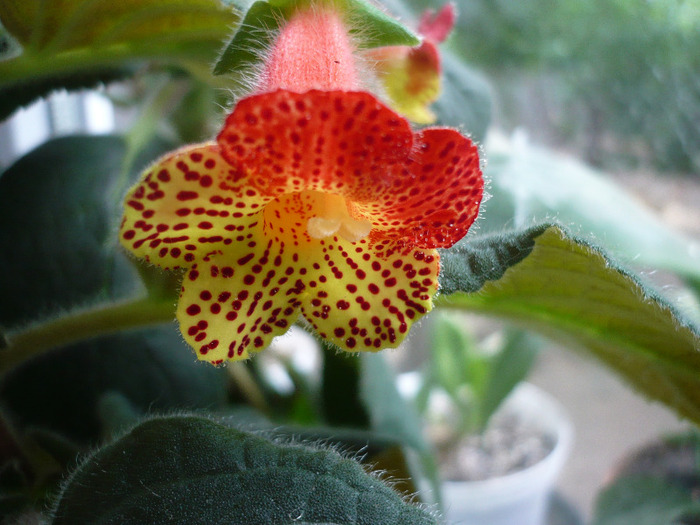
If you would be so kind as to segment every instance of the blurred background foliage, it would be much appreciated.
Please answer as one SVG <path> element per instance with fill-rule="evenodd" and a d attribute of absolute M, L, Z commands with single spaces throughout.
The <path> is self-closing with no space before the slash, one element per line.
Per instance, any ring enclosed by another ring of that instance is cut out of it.
<path fill-rule="evenodd" d="M 683 173 L 698 172 L 700 160 L 700 3 L 696 0 L 525 0 L 517 2 L 506 0 L 469 0 L 459 3 L 458 26 L 450 42 L 452 47 L 472 65 L 488 73 L 498 101 L 497 123 L 507 130 L 524 125 L 540 143 L 572 149 L 597 166 L 646 167 Z M 429 0 L 409 0 L 417 8 L 429 7 Z"/>

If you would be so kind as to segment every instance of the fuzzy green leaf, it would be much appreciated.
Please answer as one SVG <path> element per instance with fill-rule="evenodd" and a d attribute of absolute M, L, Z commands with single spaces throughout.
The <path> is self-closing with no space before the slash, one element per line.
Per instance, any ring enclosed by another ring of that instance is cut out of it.
<path fill-rule="evenodd" d="M 407 504 L 392 490 L 374 477 L 367 475 L 359 464 L 333 451 L 282 445 L 252 434 L 242 432 L 204 418 L 180 416 L 150 420 L 137 427 L 116 442 L 101 449 L 79 467 L 69 480 L 57 503 L 53 525 L 81 523 L 87 525 L 158 523 L 186 524 L 197 523 L 243 523 L 247 525 L 324 524 L 347 525 L 405 525 L 436 524 L 436 519 L 423 510 Z"/>
<path fill-rule="evenodd" d="M 179 0 L 127 0 L 119 2 L 95 2 L 88 0 L 56 0 L 47 3 L 40 0 L 0 0 L 0 22 L 21 45 L 24 52 L 16 57 L 0 62 L 0 118 L 4 118 L 13 110 L 54 89 L 63 88 L 74 89 L 112 80 L 128 73 L 143 60 L 170 61 L 187 68 L 194 60 L 208 64 L 215 59 L 221 46 L 238 19 L 233 9 L 218 0 L 190 0 L 184 3 Z"/>
<path fill-rule="evenodd" d="M 491 182 L 489 190 L 493 197 L 484 208 L 483 228 L 500 231 L 507 224 L 519 228 L 536 221 L 545 221 L 554 216 L 563 224 L 575 225 L 576 231 L 608 250 L 616 257 L 640 267 L 655 269 L 665 269 L 695 280 L 700 279 L 700 246 L 667 226 L 645 206 L 603 174 L 575 160 L 529 144 L 516 141 L 505 153 L 489 153 L 485 173 Z"/>
<path fill-rule="evenodd" d="M 96 300 L 123 296 L 131 291 L 128 285 L 117 291 L 114 285 L 117 280 L 136 282 L 126 261 L 117 249 L 117 241 L 114 231 L 119 219 L 121 206 L 118 184 L 121 177 L 126 177 L 125 184 L 133 174 L 124 173 L 123 164 L 127 148 L 123 138 L 116 136 L 70 136 L 49 141 L 24 156 L 0 175 L 0 250 L 3 266 L 0 278 L 3 299 L 0 303 L 0 324 L 9 327 L 35 320 L 61 310 Z M 163 151 L 164 144 L 149 148 L 133 162 L 138 169 Z"/>
<path fill-rule="evenodd" d="M 623 376 L 631 385 L 649 397 L 664 403 L 682 415 L 700 423 L 700 330 L 688 322 L 670 305 L 597 248 L 582 240 L 572 237 L 557 226 L 544 225 L 499 238 L 476 239 L 443 253 L 444 264 L 442 279 L 447 285 L 446 293 L 454 292 L 462 286 L 464 291 L 477 293 L 457 293 L 442 296 L 438 302 L 443 306 L 454 307 L 504 318 L 592 354 Z M 480 254 L 475 245 L 485 250 Z"/>
<path fill-rule="evenodd" d="M 128 409 L 139 416 L 152 412 L 179 409 L 219 409 L 226 403 L 226 374 L 224 370 L 215 368 L 196 360 L 173 326 L 156 328 L 100 338 L 53 351 L 29 361 L 9 372 L 0 382 L 0 401 L 10 412 L 20 428 L 40 428 L 50 430 L 84 446 L 96 443 L 102 435 L 110 433 L 124 423 Z M 123 399 L 122 407 L 104 404 L 111 398 L 113 402 L 117 394 Z"/>
<path fill-rule="evenodd" d="M 440 292 L 444 294 L 451 294 L 459 291 L 471 293 L 480 290 L 487 281 L 494 281 L 500 279 L 507 269 L 526 258 L 533 249 L 536 236 L 543 231 L 543 228 L 519 232 L 514 232 L 476 237 L 469 236 L 450 249 L 441 250 Z"/>
<path fill-rule="evenodd" d="M 72 137 L 59 139 L 46 143 L 18 161 L 0 176 L 0 251 L 3 255 L 3 271 L 0 275 L 0 287 L 3 291 L 3 299 L 0 303 L 0 322 L 8 326 L 32 320 L 58 309 L 84 302 L 105 294 L 110 282 L 110 262 L 113 258 L 115 242 L 108 242 L 113 235 L 112 214 L 116 215 L 116 203 L 109 201 L 104 187 L 120 173 L 125 144 L 121 138 L 114 136 L 98 137 Z"/>

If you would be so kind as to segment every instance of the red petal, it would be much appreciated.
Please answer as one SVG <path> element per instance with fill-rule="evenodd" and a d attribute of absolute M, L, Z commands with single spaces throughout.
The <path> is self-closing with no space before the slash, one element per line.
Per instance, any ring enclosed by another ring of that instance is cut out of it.
<path fill-rule="evenodd" d="M 251 183 L 264 193 L 277 196 L 306 189 L 341 194 L 353 201 L 366 201 L 374 198 L 378 190 L 389 185 L 388 173 L 396 165 L 404 162 L 412 147 L 412 134 L 408 122 L 382 104 L 370 93 L 311 91 L 299 94 L 280 90 L 276 92 L 253 96 L 240 101 L 227 120 L 218 140 L 223 156 L 233 165 L 255 175 L 251 177 Z"/>
<path fill-rule="evenodd" d="M 456 16 L 456 10 L 454 4 L 450 2 L 442 7 L 440 11 L 436 13 L 432 10 L 427 10 L 422 14 L 418 29 L 418 33 L 426 39 L 436 43 L 440 43 L 444 41 L 452 30 L 455 24 Z"/>
<path fill-rule="evenodd" d="M 471 141 L 452 129 L 427 129 L 416 135 L 416 150 L 393 178 L 391 188 L 381 194 L 376 203 L 357 205 L 361 215 L 369 218 L 373 225 L 370 239 L 375 242 L 388 238 L 400 240 L 411 246 L 426 248 L 449 247 L 462 238 L 476 218 L 483 192 L 483 179 L 480 168 L 477 148 Z"/>

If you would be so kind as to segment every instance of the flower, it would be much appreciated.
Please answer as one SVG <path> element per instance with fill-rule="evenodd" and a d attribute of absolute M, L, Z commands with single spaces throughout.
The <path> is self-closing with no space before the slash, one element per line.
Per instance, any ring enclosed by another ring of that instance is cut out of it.
<path fill-rule="evenodd" d="M 413 323 L 432 308 L 432 299 L 438 289 L 439 255 L 435 248 L 448 247 L 464 236 L 476 217 L 483 190 L 477 148 L 456 130 L 435 128 L 413 133 L 407 121 L 366 92 L 347 90 L 357 79 L 335 67 L 351 60 L 347 47 L 338 46 L 337 59 L 327 60 L 325 53 L 310 53 L 317 62 L 306 74 L 283 66 L 291 58 L 278 59 L 291 49 L 304 49 L 295 38 L 327 35 L 338 18 L 319 10 L 293 20 L 281 34 L 264 71 L 258 93 L 240 100 L 228 117 L 215 142 L 185 147 L 158 160 L 128 193 L 120 233 L 122 244 L 135 255 L 166 269 L 186 268 L 176 314 L 184 337 L 200 358 L 216 363 L 244 358 L 268 346 L 274 336 L 282 334 L 302 315 L 321 337 L 348 351 L 371 350 L 398 346 Z M 323 27 L 309 31 L 309 16 Z"/>
<path fill-rule="evenodd" d="M 376 69 L 394 109 L 417 123 L 426 124 L 435 122 L 435 116 L 427 107 L 438 98 L 441 88 L 441 61 L 437 45 L 445 40 L 453 28 L 456 16 L 454 4 L 448 2 L 438 13 L 428 10 L 422 16 L 417 32 L 424 38 L 419 47 L 395 46 L 373 49 L 367 52 L 368 57 L 376 61 Z"/>

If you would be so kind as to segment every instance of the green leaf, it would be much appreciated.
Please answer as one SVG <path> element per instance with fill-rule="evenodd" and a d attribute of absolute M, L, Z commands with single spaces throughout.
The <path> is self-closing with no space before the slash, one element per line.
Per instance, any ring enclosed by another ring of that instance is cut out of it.
<path fill-rule="evenodd" d="M 0 0 L 0 21 L 23 48 L 24 52 L 17 57 L 0 62 L 0 118 L 4 118 L 14 109 L 31 101 L 32 97 L 41 96 L 54 89 L 63 87 L 72 89 L 94 85 L 98 82 L 111 80 L 127 74 L 145 60 L 167 61 L 187 68 L 196 61 L 209 63 L 215 59 L 221 45 L 238 19 L 232 8 L 217 0 L 191 0 L 184 3 L 178 0 L 129 0 L 121 2 L 95 2 L 88 0 L 58 0 L 47 3 L 40 0 Z"/>
<path fill-rule="evenodd" d="M 416 498 L 418 490 L 413 470 L 415 462 L 408 449 L 399 437 L 391 436 L 371 431 L 333 427 L 319 427 L 277 426 L 273 429 L 270 424 L 269 436 L 280 437 L 304 443 L 322 443 L 357 459 L 364 465 L 366 470 L 383 472 L 392 479 L 392 487 L 407 498 Z M 236 425 L 240 430 L 249 430 L 255 427 Z"/>
<path fill-rule="evenodd" d="M 103 434 L 108 434 L 123 424 L 130 410 L 140 416 L 155 411 L 204 408 L 214 409 L 223 407 L 226 401 L 226 372 L 196 360 L 173 326 L 154 329 L 102 338 L 56 350 L 29 361 L 8 373 L 0 385 L 0 401 L 10 412 L 20 428 L 36 427 L 50 430 L 84 446 L 96 443 Z M 114 403 L 114 394 L 120 395 L 123 401 L 121 407 Z M 112 396 L 111 406 L 105 403 L 110 399 L 106 395 Z"/>
<path fill-rule="evenodd" d="M 284 17 L 284 12 L 279 7 L 275 7 L 265 0 L 259 0 L 251 5 L 234 35 L 219 58 L 213 69 L 214 75 L 219 75 L 242 72 L 250 68 L 259 62 L 262 52 L 270 47 L 275 31 Z"/>
<path fill-rule="evenodd" d="M 276 31 L 283 20 L 288 19 L 296 5 L 304 3 L 298 0 L 260 0 L 253 3 L 248 9 L 241 24 L 214 67 L 214 75 L 242 72 L 258 63 L 265 50 L 269 49 Z M 350 33 L 354 35 L 360 47 L 366 49 L 384 46 L 403 45 L 416 46 L 421 41 L 410 31 L 395 19 L 363 0 L 342 0 L 340 4 L 347 12 L 347 17 L 351 28 Z"/>
<path fill-rule="evenodd" d="M 94 301 L 122 297 L 131 292 L 137 282 L 125 258 L 117 248 L 115 229 L 121 214 L 121 191 L 134 175 L 124 171 L 123 163 L 127 148 L 123 138 L 116 136 L 72 136 L 49 141 L 20 159 L 0 176 L 0 251 L 3 255 L 3 270 L 0 274 L 0 288 L 3 292 L 3 299 L 0 303 L 0 325 L 10 327 L 53 314 L 57 311 Z M 138 169 L 163 151 L 164 144 L 155 144 L 139 156 L 134 163 Z"/>
<path fill-rule="evenodd" d="M 700 503 L 694 500 L 691 492 L 679 485 L 668 482 L 661 478 L 646 476 L 633 476 L 619 479 L 600 494 L 596 502 L 595 517 L 592 525 L 628 525 L 633 523 L 637 525 L 680 525 L 684 523 L 696 523 L 700 518 Z"/>
<path fill-rule="evenodd" d="M 459 326 L 456 321 L 444 315 L 440 315 L 433 320 L 433 324 L 431 328 L 430 347 L 431 356 L 430 361 L 431 371 L 431 378 L 447 392 L 453 398 L 457 396 L 461 386 L 467 384 L 475 372 L 470 361 L 471 349 L 475 343 Z"/>
<path fill-rule="evenodd" d="M 70 91 L 97 88 L 105 84 L 126 78 L 134 74 L 138 68 L 138 64 L 130 64 L 114 67 L 101 67 L 88 71 L 72 72 L 68 74 L 57 74 L 48 78 L 33 78 L 5 87 L 0 79 L 0 121 L 10 116 L 15 110 L 29 105 L 36 100 L 49 94 L 53 91 L 64 89 Z M 3 67 L 0 63 L 0 72 Z"/>
<path fill-rule="evenodd" d="M 442 59 L 442 93 L 432 107 L 441 125 L 459 128 L 477 142 L 485 140 L 487 130 L 490 124 L 492 111 L 491 88 L 486 79 L 463 62 L 456 53 L 442 48 L 440 52 Z"/>
<path fill-rule="evenodd" d="M 467 278 L 458 277 L 452 272 L 470 272 L 470 261 L 474 260 L 474 250 L 466 243 L 444 253 L 443 280 L 450 283 L 449 290 L 454 292 L 462 282 L 466 291 L 474 292 L 473 283 L 480 281 L 484 283 L 477 293 L 457 293 L 440 297 L 439 304 L 504 318 L 594 355 L 625 378 L 631 385 L 649 397 L 664 403 L 682 415 L 700 423 L 700 331 L 682 318 L 676 310 L 597 248 L 566 233 L 559 226 L 543 225 L 516 233 L 504 238 L 510 245 L 505 251 L 497 247 L 499 237 L 491 237 L 494 270 L 485 264 L 489 257 L 482 256 L 476 270 L 486 270 L 487 276 Z M 497 282 L 486 281 L 512 263 Z M 509 250 L 511 259 L 497 258 Z M 458 261 L 463 253 L 463 263 Z"/>
<path fill-rule="evenodd" d="M 493 196 L 484 207 L 484 218 L 479 224 L 490 230 L 500 230 L 506 225 L 519 228 L 554 217 L 563 224 L 570 225 L 587 238 L 608 250 L 617 257 L 634 265 L 656 269 L 667 269 L 689 278 L 700 279 L 700 248 L 697 243 L 668 228 L 646 207 L 600 173 L 574 160 L 528 144 L 520 144 L 515 142 L 508 153 L 493 153 L 488 155 L 489 161 L 484 173 L 492 181 L 489 190 Z"/>
<path fill-rule="evenodd" d="M 104 187 L 120 174 L 125 147 L 123 140 L 115 136 L 73 137 L 57 139 L 44 144 L 18 161 L 0 176 L 0 251 L 3 255 L 3 270 L 0 274 L 0 287 L 3 291 L 3 299 L 0 303 L 0 323 L 8 326 L 29 321 L 63 307 L 83 303 L 98 296 L 106 296 L 109 287 L 111 263 L 114 253 L 113 231 L 116 203 L 109 201 Z"/>
<path fill-rule="evenodd" d="M 538 346 L 534 338 L 523 331 L 517 330 L 507 330 L 504 335 L 506 339 L 504 345 L 488 363 L 489 377 L 481 394 L 478 424 L 481 430 L 486 426 L 490 418 L 516 386 L 528 376 L 538 352 Z"/>
<path fill-rule="evenodd" d="M 482 288 L 487 281 L 496 281 L 501 279 L 506 270 L 526 258 L 532 251 L 538 230 L 535 229 L 524 234 L 520 232 L 511 232 L 503 234 L 494 234 L 476 237 L 468 236 L 450 249 L 440 251 L 441 272 L 439 278 L 441 294 L 451 294 L 459 291 L 466 292 L 476 292 Z"/>
<path fill-rule="evenodd" d="M 370 427 L 373 432 L 394 437 L 418 453 L 418 461 L 411 465 L 415 479 L 424 479 L 431 485 L 432 497 L 439 500 L 439 489 L 437 477 L 437 468 L 432 450 L 423 435 L 422 422 L 414 407 L 407 402 L 397 390 L 395 376 L 381 354 L 373 354 L 363 353 L 360 357 L 360 398 L 370 418 Z"/>
<path fill-rule="evenodd" d="M 74 524 L 174 523 L 244 523 L 248 525 L 292 524 L 381 525 L 406 525 L 433 524 L 437 521 L 426 512 L 407 504 L 392 490 L 374 477 L 367 475 L 359 464 L 333 451 L 278 444 L 255 435 L 239 431 L 207 419 L 182 416 L 150 420 L 135 428 L 119 440 L 94 454 L 70 478 L 56 505 L 53 525 Z"/>

